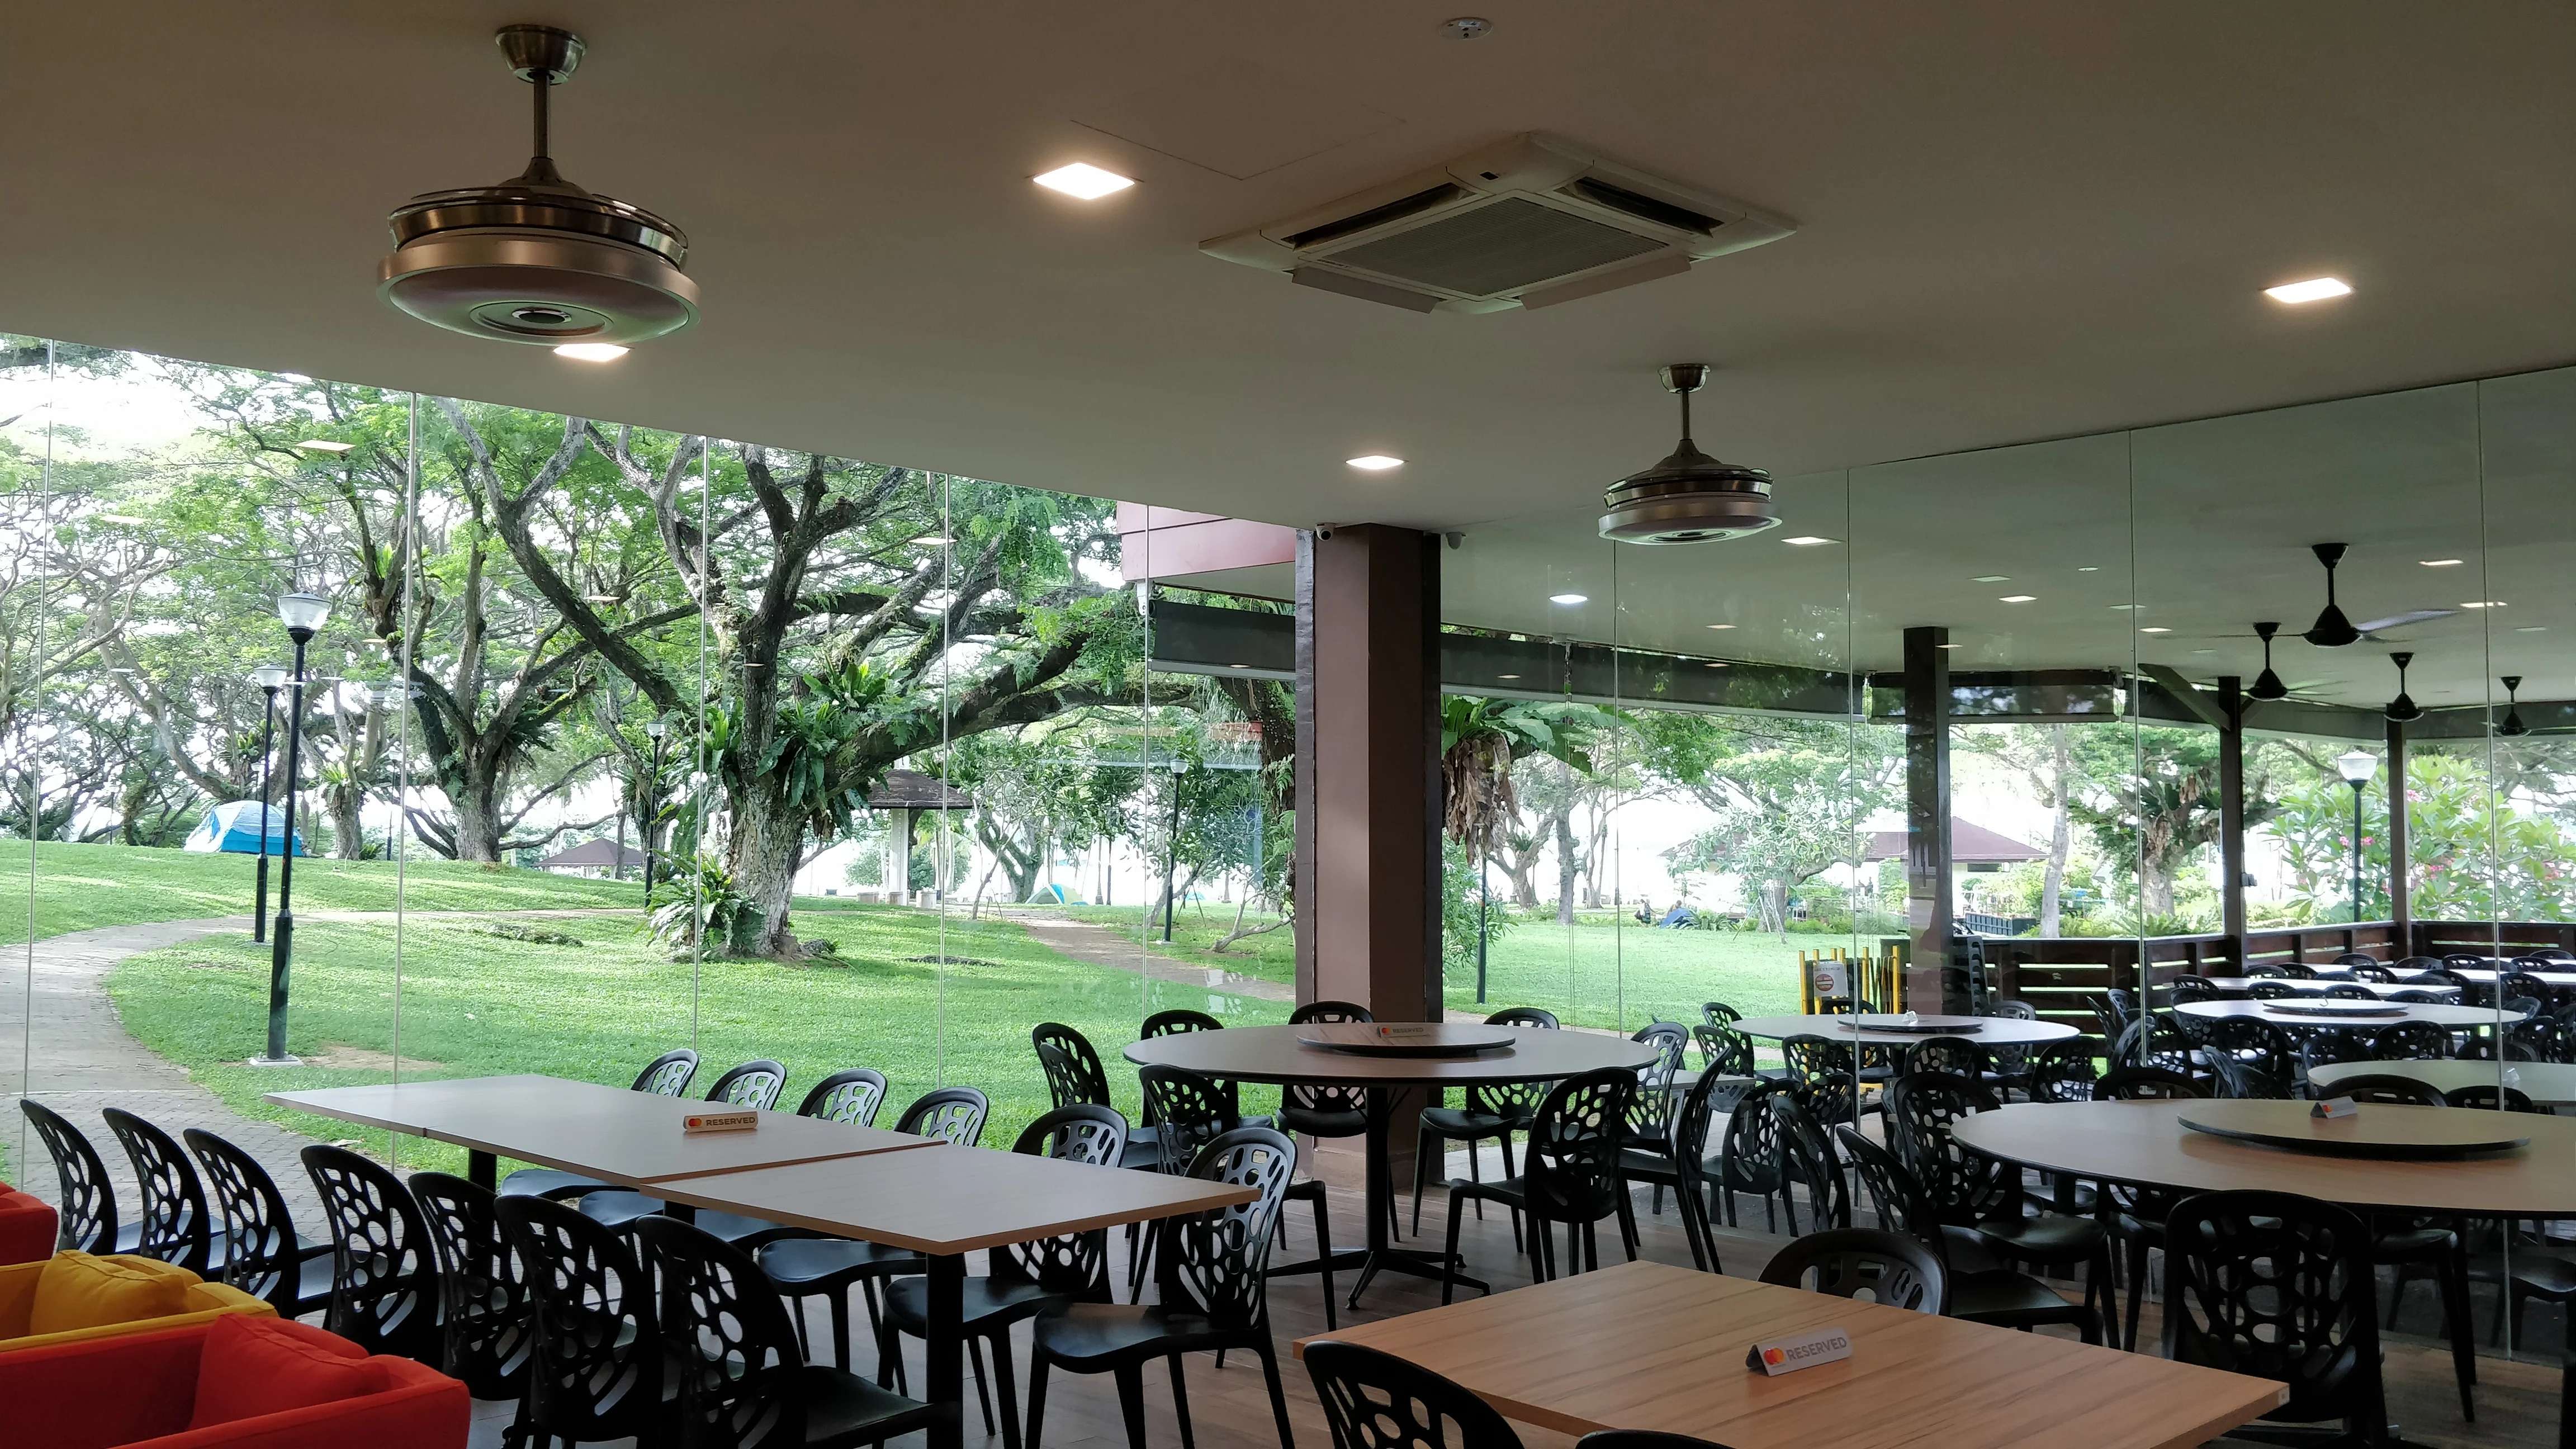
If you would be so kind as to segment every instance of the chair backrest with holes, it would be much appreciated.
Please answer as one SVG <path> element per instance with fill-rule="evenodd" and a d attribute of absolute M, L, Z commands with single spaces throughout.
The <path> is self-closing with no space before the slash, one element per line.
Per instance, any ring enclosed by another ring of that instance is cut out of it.
<path fill-rule="evenodd" d="M 1378 1350 L 1327 1340 L 1309 1342 L 1302 1353 L 1337 1449 L 1520 1449 L 1521 1440 L 1500 1414 L 1469 1390 L 1434 1372 Z"/>
<path fill-rule="evenodd" d="M 202 1276 L 210 1276 L 214 1240 L 213 1221 L 201 1182 L 186 1150 L 159 1128 L 122 1108 L 106 1107 L 101 1115 L 124 1149 L 135 1170 L 141 1202 L 138 1239 L 131 1252 L 178 1265 Z"/>
<path fill-rule="evenodd" d="M 1526 1007 L 1510 1007 L 1492 1013 L 1485 1020 L 1486 1025 L 1514 1026 L 1553 1030 L 1561 1028 L 1559 1018 L 1553 1013 L 1542 1008 Z"/>
<path fill-rule="evenodd" d="M 1282 1118 L 1324 1113 L 1365 1115 L 1369 1103 L 1366 1087 L 1291 1085 L 1282 1088 Z M 1288 1021 L 1291 1025 L 1327 1023 L 1370 1023 L 1376 1019 L 1366 1007 L 1345 1001 L 1323 1000 L 1302 1004 L 1291 1011 Z M 1292 1130 L 1308 1131 L 1325 1124 L 1290 1121 Z"/>
<path fill-rule="evenodd" d="M 1045 1022 L 1032 1029 L 1032 1040 L 1050 1091 L 1052 1106 L 1061 1107 L 1082 1104 L 1112 1106 L 1105 1066 L 1094 1047 L 1080 1031 L 1061 1023 Z"/>
<path fill-rule="evenodd" d="M 2272 1022 L 2250 1017 L 2229 1017 L 2211 1022 L 2208 1043 L 2213 1058 L 2226 1057 L 2284 1080 L 2288 1079 L 2296 1062 L 2295 1045 L 2284 1030 Z"/>
<path fill-rule="evenodd" d="M 1776 1252 L 1758 1281 L 1929 1314 L 1939 1314 L 1944 1306 L 1945 1276 L 1939 1259 L 1917 1239 L 1892 1231 L 1843 1227 L 1805 1235 Z"/>
<path fill-rule="evenodd" d="M 2440 1107 L 2448 1105 L 2442 1093 L 2425 1083 L 2396 1074 L 2372 1073 L 2343 1077 L 2328 1087 L 2317 1088 L 2319 1096 L 2348 1097 L 2359 1103 L 2370 1104 Z"/>
<path fill-rule="evenodd" d="M 853 1068 L 834 1072 L 816 1084 L 797 1109 L 798 1115 L 849 1125 L 872 1126 L 888 1086 L 881 1072 L 866 1068 Z"/>
<path fill-rule="evenodd" d="M 1704 1024 L 1732 1026 L 1741 1020 L 1742 1012 L 1725 1002 L 1711 1001 L 1703 1004 L 1701 1009 Z"/>
<path fill-rule="evenodd" d="M 989 1112 L 989 1103 L 984 1092 L 972 1087 L 954 1086 L 936 1089 L 914 1100 L 902 1113 L 895 1130 L 912 1135 L 937 1138 L 953 1146 L 976 1147 Z"/>
<path fill-rule="evenodd" d="M 786 1083 L 786 1069 L 777 1061 L 757 1059 L 736 1066 L 723 1073 L 706 1094 L 705 1100 L 740 1107 L 764 1110 L 773 1108 Z"/>
<path fill-rule="evenodd" d="M 2117 1066 L 2104 1074 L 2094 1087 L 2094 1100 L 2160 1100 L 2209 1097 L 2209 1092 L 2198 1080 L 2186 1074 L 2159 1067 Z"/>
<path fill-rule="evenodd" d="M 1821 1227 L 1841 1228 L 1851 1226 L 1849 1190 L 1829 1138 L 1816 1120 L 1789 1095 L 1774 1095 L 1768 1099 L 1769 1110 L 1779 1121 L 1779 1141 L 1783 1174 L 1789 1183 L 1804 1188 Z"/>
<path fill-rule="evenodd" d="M 1295 1167 L 1296 1151 L 1291 1139 L 1273 1129 L 1256 1127 L 1229 1129 L 1201 1147 L 1188 1165 L 1188 1177 L 1255 1189 L 1259 1195 L 1249 1202 L 1165 1220 L 1161 1228 L 1162 1250 L 1156 1255 L 1165 1304 L 1196 1307 L 1223 1329 L 1254 1329 L 1267 1327 L 1265 1272 L 1281 1205 Z"/>
<path fill-rule="evenodd" d="M 437 1172 L 415 1172 L 407 1183 L 423 1214 L 438 1263 L 444 1350 L 442 1370 L 465 1383 L 474 1397 L 488 1400 L 516 1398 L 522 1392 L 533 1353 L 528 1289 L 517 1256 L 501 1230 L 493 1193 L 464 1179 Z"/>
<path fill-rule="evenodd" d="M 2455 1089 L 2443 1095 L 2445 1102 L 2452 1107 L 2492 1110 L 2502 1109 L 2515 1112 L 2536 1113 L 2544 1112 L 2527 1093 L 2517 1087 L 2507 1086 L 2500 1088 L 2494 1084 L 2478 1084 Z"/>
<path fill-rule="evenodd" d="M 2298 1056 L 2301 1067 L 2308 1070 L 2320 1065 L 2372 1060 L 2369 1049 L 2362 1037 L 2355 1033 L 2339 1029 L 2308 1032 L 2298 1045 Z"/>
<path fill-rule="evenodd" d="M 1950 1129 L 1957 1120 L 1978 1112 L 1995 1110 L 1998 1104 L 1990 1091 L 1979 1083 L 1952 1074 L 1917 1072 L 1889 1083 L 1883 1101 L 1893 1150 L 1945 1224 L 1972 1225 L 2003 1208 L 2015 1178 L 1998 1161 L 1958 1145 Z"/>
<path fill-rule="evenodd" d="M 2290 1100 L 2293 1096 L 2286 1076 L 2279 1076 L 2267 1069 L 2254 1066 L 2236 1057 L 2221 1053 L 2211 1058 L 2213 1096 L 2223 1098 L 2245 1100 Z"/>
<path fill-rule="evenodd" d="M 2328 986 L 2322 994 L 2325 999 L 2337 1000 L 2377 1001 L 2377 995 L 2366 986 L 2356 982 L 2338 982 Z"/>
<path fill-rule="evenodd" d="M 1149 1117 L 1154 1121 L 1161 1147 L 1158 1166 L 1167 1173 L 1182 1174 L 1199 1150 L 1233 1127 L 1241 1112 L 1234 1085 L 1183 1068 L 1149 1064 L 1139 1069 L 1140 1084 Z"/>
<path fill-rule="evenodd" d="M 2273 1416 L 2302 1422 L 2343 1416 L 2376 1433 L 2385 1422 L 2373 1296 L 2372 1233 L 2364 1218 L 2342 1206 L 2282 1192 L 2231 1191 L 2187 1196 L 2171 1208 L 2165 1220 L 2168 1270 L 2165 1352 L 2173 1360 L 2279 1381 L 2289 1385 L 2289 1402 Z"/>
<path fill-rule="evenodd" d="M 84 1135 L 60 1114 L 28 1098 L 20 1098 L 21 1109 L 54 1160 L 58 1181 L 58 1247 L 102 1254 L 116 1252 L 120 1225 L 113 1185 L 100 1156 Z"/>
<path fill-rule="evenodd" d="M 1791 1097 L 1797 1089 L 1792 1082 L 1765 1078 L 1744 1093 L 1730 1113 L 1721 1141 L 1721 1162 L 1728 1184 L 1738 1189 L 1749 1187 L 1761 1171 L 1777 1172 L 1781 1168 L 1780 1119 L 1768 1110 L 1769 1099 Z"/>
<path fill-rule="evenodd" d="M 662 1096 L 683 1097 L 700 1063 L 698 1052 L 687 1048 L 679 1048 L 665 1053 L 646 1066 L 635 1079 L 631 1090 Z"/>
<path fill-rule="evenodd" d="M 2449 1057 L 2453 1043 L 2449 1032 L 2438 1024 L 2418 1021 L 2404 1021 L 2380 1028 L 2369 1037 L 2369 1051 L 2373 1060 L 2433 1060 Z"/>
<path fill-rule="evenodd" d="M 347 1149 L 318 1144 L 303 1148 L 300 1156 L 317 1190 L 334 1247 L 333 1290 L 325 1327 L 374 1353 L 396 1354 L 435 1364 L 443 1357 L 436 1262 L 425 1218 L 408 1187 L 386 1167 Z"/>
<path fill-rule="evenodd" d="M 2142 1018 L 2131 1023 L 2114 1044 L 2110 1059 L 2116 1064 L 2153 1067 L 2186 1075 L 2191 1071 L 2192 1051 L 2191 1045 L 2178 1035 L 2161 1029 L 2153 1018 Z"/>
<path fill-rule="evenodd" d="M 1701 1051 L 1706 1067 L 1737 1076 L 1752 1076 L 1755 1070 L 1754 1047 L 1751 1038 L 1725 1024 L 1703 1024 L 1693 1028 L 1693 1036 Z"/>
<path fill-rule="evenodd" d="M 2394 983 L 2397 978 L 2395 971 L 2386 965 L 2373 961 L 2349 963 L 2348 968 L 2356 980 L 2381 984 Z"/>
<path fill-rule="evenodd" d="M 2106 1046 L 2100 1037 L 2080 1036 L 2046 1043 L 2033 1054 L 2026 1091 L 2032 1102 L 2091 1101 L 2097 1073 L 2096 1060 L 2106 1054 Z"/>
<path fill-rule="evenodd" d="M 269 1302 L 283 1316 L 293 1316 L 299 1289 L 300 1245 L 286 1200 L 263 1164 L 234 1144 L 202 1128 L 184 1129 L 182 1139 L 198 1160 L 214 1213 L 217 1239 L 224 1247 L 222 1282 Z"/>
<path fill-rule="evenodd" d="M 1681 1065 L 1689 1035 L 1686 1029 L 1675 1023 L 1654 1022 L 1632 1034 L 1632 1041 L 1657 1047 L 1657 1059 L 1636 1071 L 1637 1089 L 1628 1109 L 1628 1126 L 1634 1140 L 1661 1144 L 1669 1137 L 1671 1103 L 1670 1086 Z"/>
<path fill-rule="evenodd" d="M 1190 1009 L 1176 1008 L 1157 1012 L 1144 1019 L 1141 1029 L 1141 1036 L 1148 1039 L 1161 1036 L 1189 1032 L 1223 1029 L 1224 1023 L 1208 1013 Z"/>
<path fill-rule="evenodd" d="M 1888 1149 L 1861 1133 L 1855 1126 L 1842 1125 L 1833 1130 L 1871 1202 L 1876 1215 L 1887 1228 L 1904 1233 L 1934 1250 L 1938 1258 L 1943 1240 L 1940 1222 L 1919 1184 Z"/>
<path fill-rule="evenodd" d="M 1106 1229 L 1091 1230 L 999 1247 L 991 1251 L 991 1269 L 997 1279 L 1027 1282 L 1077 1301 L 1111 1302 Z M 1121 1166 L 1128 1141 L 1129 1123 L 1113 1109 L 1091 1104 L 1075 1104 L 1045 1112 L 1020 1133 L 1012 1152 L 1112 1168 Z"/>
<path fill-rule="evenodd" d="M 1913 1071 L 1947 1073 L 1979 1082 L 1995 1070 L 1992 1054 L 1980 1044 L 1965 1037 L 1947 1035 L 1925 1038 L 1914 1047 L 1910 1064 Z"/>
<path fill-rule="evenodd" d="M 2294 998 L 2304 993 L 2283 981 L 2264 979 L 2251 982 L 2247 989 L 2248 998 L 2256 1000 L 2276 1000 Z"/>
<path fill-rule="evenodd" d="M 641 1258 L 658 1286 L 657 1306 L 668 1371 L 679 1374 L 679 1443 L 696 1449 L 803 1449 L 809 1433 L 803 1354 L 793 1324 L 776 1289 L 749 1253 L 685 1222 L 657 1215 L 637 1220 L 632 1227 L 642 1249 Z"/>
<path fill-rule="evenodd" d="M 527 1400 L 533 1430 L 578 1442 L 638 1434 L 656 1442 L 665 1431 L 668 1413 L 662 1399 L 665 1355 L 653 1293 L 625 1234 L 585 1216 L 574 1207 L 532 1195 L 500 1198 L 494 1212 L 518 1257 L 529 1296 L 533 1344 Z"/>
<path fill-rule="evenodd" d="M 1619 1173 L 1633 1099 L 1638 1089 L 1637 1074 L 1612 1067 L 1582 1073 L 1559 1081 L 1541 1103 L 1529 1129 L 1522 1168 L 1525 1201 L 1536 1216 L 1555 1222 L 1592 1222 L 1614 1212 L 1624 1190 Z"/>

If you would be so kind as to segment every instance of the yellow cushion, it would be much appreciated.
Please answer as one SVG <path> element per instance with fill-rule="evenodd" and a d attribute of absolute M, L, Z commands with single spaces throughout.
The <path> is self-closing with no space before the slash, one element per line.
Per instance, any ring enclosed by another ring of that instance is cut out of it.
<path fill-rule="evenodd" d="M 30 1337 L 166 1317 L 189 1310 L 189 1290 L 200 1281 L 195 1274 L 169 1265 L 127 1256 L 105 1258 L 68 1250 L 48 1260 L 39 1278 L 27 1325 Z"/>

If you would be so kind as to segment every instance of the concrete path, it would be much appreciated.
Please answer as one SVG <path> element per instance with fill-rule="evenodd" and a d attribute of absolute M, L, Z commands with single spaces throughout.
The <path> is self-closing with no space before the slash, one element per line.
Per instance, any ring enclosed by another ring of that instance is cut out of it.
<path fill-rule="evenodd" d="M 1066 918 L 1014 913 L 996 916 L 1021 924 L 1037 941 L 1077 961 L 1123 971 L 1140 972 L 1150 979 L 1188 985 L 1264 1001 L 1289 1002 L 1296 998 L 1293 986 L 1151 952 L 1120 932 Z"/>

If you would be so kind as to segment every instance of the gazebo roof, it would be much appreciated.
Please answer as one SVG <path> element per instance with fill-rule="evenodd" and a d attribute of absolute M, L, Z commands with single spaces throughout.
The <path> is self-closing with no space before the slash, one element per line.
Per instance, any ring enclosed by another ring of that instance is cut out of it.
<path fill-rule="evenodd" d="M 974 806 L 974 797 L 924 773 L 899 768 L 888 770 L 879 785 L 867 794 L 867 806 L 872 810 L 912 809 L 951 810 L 971 810 Z"/>
<path fill-rule="evenodd" d="M 580 843 L 537 862 L 537 868 L 641 868 L 647 860 L 643 852 L 605 837 L 600 837 Z"/>
<path fill-rule="evenodd" d="M 1953 861 L 1962 864 L 2003 864 L 2041 859 L 2045 852 L 1953 815 L 1951 822 Z M 1903 859 L 1907 852 L 1907 830 L 1873 831 L 1870 845 L 1864 857 L 1868 861 Z"/>

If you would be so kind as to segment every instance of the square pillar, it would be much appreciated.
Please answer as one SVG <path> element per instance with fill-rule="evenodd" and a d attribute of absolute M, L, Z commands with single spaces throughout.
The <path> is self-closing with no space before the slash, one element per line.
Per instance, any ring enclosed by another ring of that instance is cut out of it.
<path fill-rule="evenodd" d="M 1917 626 L 1903 632 L 1904 715 L 1906 738 L 1908 956 L 1900 1001 L 1889 1009 L 1965 1013 L 1969 1007 L 1965 991 L 1948 989 L 1954 871 L 1952 833 L 1950 753 L 1951 697 L 1945 627 Z"/>
<path fill-rule="evenodd" d="M 1441 1014 L 1439 889 L 1441 864 L 1440 703 L 1438 672 L 1439 537 L 1379 524 L 1314 529 L 1301 537 L 1297 562 L 1296 668 L 1298 721 L 1296 775 L 1297 999 L 1352 1001 L 1387 1021 L 1437 1021 Z"/>
<path fill-rule="evenodd" d="M 2389 721 L 2386 727 L 2386 756 L 2388 811 L 2389 872 L 2387 885 L 2390 899 L 2392 924 L 2391 961 L 2415 953 L 2408 874 L 2409 854 L 2409 824 L 2406 803 L 2407 732 L 2404 722 Z"/>
<path fill-rule="evenodd" d="M 2240 677 L 2222 676 L 2217 679 L 2221 714 L 2226 722 L 2220 733 L 2220 831 L 2222 932 L 2229 937 L 2238 967 L 2246 960 L 2244 736 L 2243 723 L 2246 701 Z"/>

